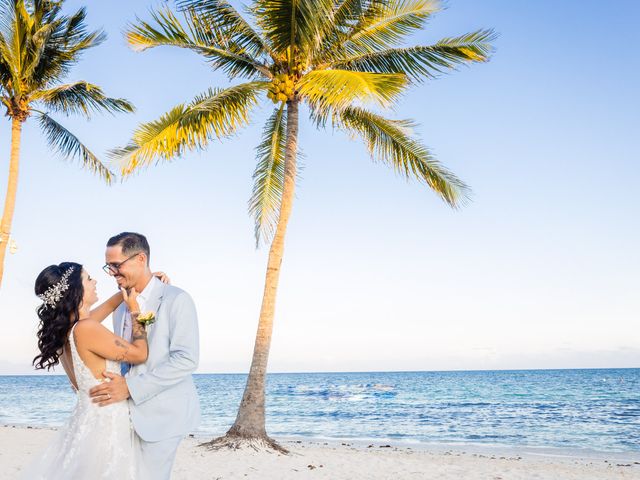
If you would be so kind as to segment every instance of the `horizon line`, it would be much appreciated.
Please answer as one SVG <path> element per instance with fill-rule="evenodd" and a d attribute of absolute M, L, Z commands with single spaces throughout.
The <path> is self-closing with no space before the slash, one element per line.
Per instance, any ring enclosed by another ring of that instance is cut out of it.
<path fill-rule="evenodd" d="M 462 369 L 440 370 L 388 370 L 384 371 L 378 370 L 346 371 L 290 371 L 266 372 L 267 375 L 290 375 L 313 374 L 362 374 L 385 373 L 459 373 L 482 372 L 512 372 L 555 371 L 571 371 L 594 370 L 639 370 L 640 366 L 634 367 L 588 367 L 566 368 L 532 368 L 510 369 Z M 60 373 L 40 372 L 42 373 L 17 373 L 11 374 L 0 373 L 0 376 L 57 376 L 66 377 L 66 374 Z M 197 372 L 192 375 L 242 375 L 247 376 L 249 372 Z"/>

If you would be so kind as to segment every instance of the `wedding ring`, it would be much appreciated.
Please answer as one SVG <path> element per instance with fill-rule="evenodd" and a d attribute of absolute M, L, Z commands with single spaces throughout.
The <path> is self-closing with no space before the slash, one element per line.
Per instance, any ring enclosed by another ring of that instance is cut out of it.
<path fill-rule="evenodd" d="M 105 394 L 107 395 L 107 399 L 110 400 L 111 399 L 111 395 L 109 393 Z"/>

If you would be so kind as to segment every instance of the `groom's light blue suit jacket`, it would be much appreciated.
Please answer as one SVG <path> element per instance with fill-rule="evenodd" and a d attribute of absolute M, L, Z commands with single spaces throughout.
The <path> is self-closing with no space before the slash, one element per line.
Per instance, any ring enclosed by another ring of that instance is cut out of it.
<path fill-rule="evenodd" d="M 154 311 L 156 318 L 155 322 L 147 327 L 149 354 L 146 363 L 133 366 L 127 374 L 126 379 L 130 394 L 129 404 L 133 426 L 140 439 L 149 442 L 154 442 L 186 434 L 196 428 L 200 419 L 200 406 L 192 375 L 198 366 L 199 356 L 199 340 L 197 316 L 195 306 L 190 296 L 183 290 L 157 281 L 144 307 L 144 312 Z M 114 313 L 113 318 L 115 334 L 122 336 L 125 316 L 127 312 L 124 302 Z"/>

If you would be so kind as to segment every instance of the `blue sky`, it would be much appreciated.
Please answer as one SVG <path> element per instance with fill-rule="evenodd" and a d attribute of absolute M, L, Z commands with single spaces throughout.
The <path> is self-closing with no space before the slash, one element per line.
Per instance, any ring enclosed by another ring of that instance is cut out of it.
<path fill-rule="evenodd" d="M 456 212 L 422 186 L 399 178 L 384 165 L 371 162 L 362 144 L 336 132 L 318 132 L 304 119 L 301 124 L 302 171 L 287 240 L 270 361 L 270 371 L 404 370 L 521 368 L 640 367 L 639 295 L 640 195 L 637 188 L 640 170 L 634 137 L 638 130 L 640 63 L 632 48 L 639 10 L 636 2 L 529 2 L 452 0 L 410 44 L 425 44 L 480 28 L 495 28 L 500 34 L 492 62 L 467 68 L 411 89 L 391 114 L 396 118 L 414 118 L 420 125 L 415 131 L 440 159 L 473 188 L 473 203 Z M 209 149 L 148 170 L 129 181 L 109 188 L 74 164 L 65 164 L 49 152 L 35 123 L 25 126 L 18 197 L 13 233 L 21 250 L 8 258 L 0 300 L 0 316 L 6 326 L 0 351 L 0 373 L 28 373 L 35 348 L 34 279 L 44 266 L 66 260 L 79 261 L 98 278 L 101 297 L 106 298 L 115 287 L 101 269 L 106 238 L 125 229 L 144 232 L 151 242 L 153 266 L 170 272 L 175 284 L 189 291 L 198 305 L 202 334 L 202 372 L 242 372 L 248 369 L 263 285 L 267 249 L 254 250 L 252 220 L 247 214 L 255 149 L 270 104 L 266 101 L 253 117 L 250 127 L 233 139 L 212 142 Z M 139 108 L 134 115 L 60 119 L 98 154 L 125 143 L 134 127 L 209 88 L 229 84 L 193 53 L 166 48 L 139 53 L 127 49 L 122 33 L 126 23 L 159 3 L 118 1 L 89 3 L 88 24 L 107 30 L 108 42 L 88 53 L 68 78 L 98 82 L 110 95 L 128 97 Z M 4 198 L 8 160 L 9 123 L 0 124 L 0 192 Z M 69 10 L 84 2 L 68 1 Z"/>

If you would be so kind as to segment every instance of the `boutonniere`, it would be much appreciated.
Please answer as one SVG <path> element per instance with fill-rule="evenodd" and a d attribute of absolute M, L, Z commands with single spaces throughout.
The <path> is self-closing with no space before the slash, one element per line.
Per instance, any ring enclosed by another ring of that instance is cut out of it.
<path fill-rule="evenodd" d="M 147 312 L 139 314 L 136 320 L 137 322 L 141 323 L 145 327 L 150 325 L 154 323 L 156 319 L 154 312 L 149 311 L 151 312 Z"/>

